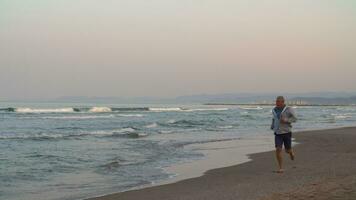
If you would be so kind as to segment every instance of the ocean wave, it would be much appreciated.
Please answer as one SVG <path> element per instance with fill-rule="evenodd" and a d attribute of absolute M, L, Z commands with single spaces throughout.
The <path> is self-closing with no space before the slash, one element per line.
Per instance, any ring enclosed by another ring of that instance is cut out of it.
<path fill-rule="evenodd" d="M 91 131 L 87 131 L 75 134 L 67 135 L 65 137 L 85 136 L 94 136 L 101 137 L 112 136 L 120 134 L 120 135 L 124 135 L 135 132 L 136 130 L 136 129 L 129 127 L 125 127 L 127 128 L 123 128 L 114 130 L 103 130 Z"/>
<path fill-rule="evenodd" d="M 245 110 L 263 110 L 263 107 L 257 106 L 241 106 L 238 108 Z"/>
<path fill-rule="evenodd" d="M 227 108 L 192 108 L 170 107 L 117 107 L 95 106 L 93 107 L 79 107 L 57 108 L 30 108 L 26 107 L 22 108 L 23 107 L 17 108 L 10 107 L 8 108 L 0 108 L 0 112 L 5 112 L 28 113 L 64 113 L 81 112 L 83 113 L 88 112 L 92 113 L 109 112 L 142 112 L 146 111 L 153 112 L 187 112 L 210 111 L 223 111 L 230 110 Z"/>
<path fill-rule="evenodd" d="M 206 124 L 201 121 L 187 120 L 183 119 L 181 120 L 170 120 L 166 122 L 168 123 L 163 123 L 160 125 L 167 126 L 172 127 L 170 126 L 177 127 L 186 127 L 188 128 L 198 126 L 200 126 Z"/>
<path fill-rule="evenodd" d="M 8 107 L 10 108 L 0 108 L 0 112 L 15 112 L 16 110 L 16 108 Z"/>
<path fill-rule="evenodd" d="M 147 128 L 155 128 L 159 125 L 157 123 L 153 123 L 148 125 L 144 126 Z"/>
<path fill-rule="evenodd" d="M 126 112 L 141 111 L 149 111 L 149 108 L 147 107 L 123 107 L 121 108 L 111 108 L 111 110 L 115 112 L 115 111 L 118 112 Z"/>
<path fill-rule="evenodd" d="M 83 112 L 81 113 L 90 112 L 124 112 L 145 111 L 149 111 L 149 108 L 145 107 L 128 107 L 118 108 L 112 107 L 114 108 L 106 107 L 95 106 L 93 107 L 79 107 L 59 108 L 21 108 L 23 107 L 17 108 L 10 107 L 8 108 L 0 108 L 0 112 L 6 112 L 27 113 L 59 113 L 78 112 Z"/>
<path fill-rule="evenodd" d="M 173 132 L 173 130 L 160 130 L 159 133 L 164 134 L 174 133 Z"/>
<path fill-rule="evenodd" d="M 102 168 L 107 171 L 111 171 L 116 169 L 123 165 L 121 162 L 117 161 L 113 161 L 108 163 L 107 163 L 100 166 L 98 167 Z"/>
<path fill-rule="evenodd" d="M 231 129 L 234 127 L 231 125 L 228 125 L 224 126 L 218 126 L 219 129 Z"/>
<path fill-rule="evenodd" d="M 183 109 L 182 111 L 190 112 L 201 111 L 226 111 L 230 109 L 228 108 L 198 108 L 194 109 Z"/>
<path fill-rule="evenodd" d="M 112 160 L 108 160 L 107 163 L 100 165 L 99 168 L 103 168 L 105 170 L 110 171 L 115 170 L 120 167 L 122 166 L 133 165 L 141 163 L 146 160 L 140 161 L 141 160 L 135 161 L 130 161 L 122 159 L 116 158 Z"/>
<path fill-rule="evenodd" d="M 54 140 L 65 139 L 78 138 L 88 136 L 109 136 L 113 134 L 108 132 L 102 131 L 97 131 L 95 132 L 81 132 L 69 134 L 31 134 L 27 135 L 23 134 L 21 135 L 17 134 L 15 135 L 0 135 L 0 139 L 6 140 Z"/>
<path fill-rule="evenodd" d="M 14 135 L 6 134 L 2 134 L 0 135 L 0 139 L 32 139 L 37 140 L 48 139 L 52 139 L 63 138 L 63 135 L 61 134 L 44 134 L 43 133 L 39 134 L 27 135 L 23 134 L 19 135 L 19 134 Z"/>
<path fill-rule="evenodd" d="M 159 112 L 163 112 L 176 111 L 176 112 L 179 111 L 183 111 L 183 109 L 178 107 L 172 107 L 170 108 L 149 108 L 149 111 Z"/>
<path fill-rule="evenodd" d="M 6 139 L 10 140 L 12 139 L 17 140 L 15 139 L 44 140 L 63 139 L 78 138 L 87 136 L 106 137 L 117 137 L 136 138 L 145 137 L 149 135 L 145 133 L 139 133 L 136 129 L 129 127 L 125 128 L 124 128 L 116 130 L 109 130 L 87 131 L 79 131 L 74 133 L 68 134 L 47 133 L 29 134 L 0 134 L 0 139 L 6 140 Z"/>
<path fill-rule="evenodd" d="M 171 119 L 167 121 L 168 124 L 172 124 L 176 122 L 176 120 L 172 119 Z"/>
<path fill-rule="evenodd" d="M 124 128 L 116 131 L 113 131 L 111 136 L 116 137 L 133 138 L 139 138 L 148 136 L 148 134 L 144 133 L 137 132 L 137 130 L 133 128 L 129 127 L 128 128 Z"/>
<path fill-rule="evenodd" d="M 42 117 L 36 116 L 21 116 L 18 118 L 25 119 L 50 119 L 69 120 L 76 120 L 95 119 L 108 119 L 118 117 L 142 117 L 145 115 L 139 114 L 111 114 L 107 115 L 71 115 L 53 116 L 40 116 Z"/>
<path fill-rule="evenodd" d="M 166 108 L 149 108 L 149 111 L 158 112 L 188 112 L 205 111 L 223 111 L 230 110 L 227 108 L 189 108 L 173 107 L 168 107 Z"/>
<path fill-rule="evenodd" d="M 112 131 L 115 133 L 124 133 L 133 132 L 137 130 L 131 127 L 125 127 L 127 128 L 123 128 L 118 130 Z"/>
<path fill-rule="evenodd" d="M 102 119 L 113 118 L 116 116 L 114 115 L 102 115 L 104 116 L 98 115 L 92 115 L 78 116 L 75 115 L 71 116 L 53 116 L 41 117 L 41 119 L 60 119 L 67 120 L 65 119 L 71 120 L 76 119 L 80 120 L 81 119 Z"/>
<path fill-rule="evenodd" d="M 144 115 L 142 114 L 119 114 L 116 116 L 125 117 L 144 117 Z"/>
<path fill-rule="evenodd" d="M 332 116 L 336 119 L 346 119 L 354 117 L 352 115 L 344 114 L 332 114 Z"/>
<path fill-rule="evenodd" d="M 132 133 L 118 134 L 114 134 L 111 136 L 118 137 L 132 138 L 136 138 L 147 137 L 148 135 L 147 133 L 143 133 L 133 132 Z"/>
<path fill-rule="evenodd" d="M 89 112 L 112 112 L 112 109 L 108 107 L 94 107 L 90 109 Z"/>
<path fill-rule="evenodd" d="M 13 112 L 22 113 L 65 113 L 74 112 L 74 109 L 72 108 L 51 108 L 47 109 L 43 108 L 44 109 L 27 108 L 15 108 L 17 109 L 12 109 L 15 111 Z M 12 111 L 13 110 L 11 109 L 8 111 Z"/>
<path fill-rule="evenodd" d="M 148 134 L 139 132 L 134 128 L 130 127 L 121 128 L 121 129 L 106 131 L 97 131 L 92 133 L 92 135 L 101 136 L 114 137 L 131 138 L 139 138 L 148 136 Z"/>

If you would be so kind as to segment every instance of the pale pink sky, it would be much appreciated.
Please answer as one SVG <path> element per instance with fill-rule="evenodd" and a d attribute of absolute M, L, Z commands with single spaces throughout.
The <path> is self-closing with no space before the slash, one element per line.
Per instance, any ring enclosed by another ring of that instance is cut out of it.
<path fill-rule="evenodd" d="M 53 97 L 73 95 L 90 96 L 174 96 L 201 93 L 249 92 L 268 92 L 277 90 L 289 92 L 331 91 L 356 91 L 356 57 L 356 5 L 353 1 L 305 0 L 292 1 L 280 0 L 272 1 L 240 0 L 124 0 L 120 1 L 82 0 L 65 0 L 61 1 L 47 0 L 2 0 L 0 4 L 0 90 L 3 98 L 26 98 Z"/>

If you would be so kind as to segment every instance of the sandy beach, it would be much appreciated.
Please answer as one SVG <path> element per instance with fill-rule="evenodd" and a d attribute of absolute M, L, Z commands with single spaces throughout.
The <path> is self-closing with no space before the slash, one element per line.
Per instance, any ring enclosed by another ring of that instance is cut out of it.
<path fill-rule="evenodd" d="M 161 199 L 170 200 L 198 200 L 202 199 L 211 200 L 216 199 L 223 200 L 234 199 L 249 200 L 308 199 L 321 200 L 340 199 L 345 200 L 350 199 L 356 199 L 356 127 L 309 131 L 294 133 L 293 137 L 299 144 L 295 146 L 296 157 L 296 161 L 290 161 L 287 155 L 284 156 L 285 166 L 285 172 L 282 174 L 273 173 L 276 168 L 276 163 L 273 151 L 253 154 L 249 155 L 250 161 L 229 167 L 220 168 L 207 171 L 203 176 L 183 180 L 173 183 L 124 192 L 109 195 L 90 199 L 91 200 L 112 200 L 116 199 L 125 200 L 136 200 L 140 199 L 151 200 Z M 230 151 L 229 156 L 234 156 Z"/>

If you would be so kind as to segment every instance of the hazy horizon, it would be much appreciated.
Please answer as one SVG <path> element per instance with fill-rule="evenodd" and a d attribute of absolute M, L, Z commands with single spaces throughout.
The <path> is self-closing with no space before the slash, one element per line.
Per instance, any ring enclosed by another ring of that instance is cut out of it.
<path fill-rule="evenodd" d="M 68 96 L 50 97 L 46 98 L 42 97 L 36 98 L 17 98 L 10 99 L 0 98 L 0 102 L 10 103 L 11 102 L 24 103 L 28 102 L 37 103 L 66 103 L 70 102 L 75 103 L 75 102 L 88 103 L 131 103 L 135 104 L 137 103 L 141 104 L 150 103 L 187 103 L 213 103 L 217 100 L 221 103 L 250 103 L 266 101 L 273 101 L 277 96 L 282 95 L 288 100 L 293 100 L 302 98 L 331 99 L 347 99 L 356 97 L 356 92 L 349 92 L 322 91 L 318 92 L 295 93 L 283 92 L 271 92 L 249 93 L 245 92 L 227 93 L 205 93 L 164 97 L 156 96 L 85 96 Z"/>
<path fill-rule="evenodd" d="M 141 0 L 104 1 L 94 0 L 59 1 L 49 0 L 2 0 L 0 4 L 0 99 L 17 99 L 56 98 L 64 96 L 135 97 L 147 96 L 152 97 L 175 97 L 185 95 L 252 92 L 257 93 L 281 92 L 298 93 L 329 91 L 356 92 L 356 56 L 356 3 L 350 0 L 344 1 L 314 0 L 287 1 L 225 0 L 218 1 L 158 0 L 147 1 Z"/>

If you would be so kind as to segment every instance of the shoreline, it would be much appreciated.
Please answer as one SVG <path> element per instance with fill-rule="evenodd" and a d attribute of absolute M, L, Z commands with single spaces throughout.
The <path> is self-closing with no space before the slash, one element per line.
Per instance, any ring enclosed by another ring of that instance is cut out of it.
<path fill-rule="evenodd" d="M 203 154 L 205 156 L 201 159 L 180 163 L 167 167 L 163 168 L 165 172 L 175 175 L 173 177 L 167 180 L 160 181 L 151 186 L 156 186 L 173 183 L 188 179 L 201 177 L 208 171 L 210 170 L 232 166 L 240 164 L 247 162 L 251 160 L 249 157 L 250 154 L 259 153 L 270 151 L 274 149 L 273 141 L 274 141 L 273 137 L 263 136 L 258 136 L 258 138 L 248 137 L 242 137 L 237 139 L 233 139 L 224 141 L 218 141 L 203 143 L 191 144 L 184 147 L 189 149 L 189 150 L 198 152 Z M 227 159 L 228 156 L 231 159 Z"/>
<path fill-rule="evenodd" d="M 169 173 L 181 174 L 173 178 L 130 190 L 106 195 L 87 199 L 90 200 L 97 200 L 126 199 L 136 199 L 131 197 L 137 197 L 139 194 L 147 196 L 147 191 L 155 190 L 158 196 L 160 190 L 163 190 L 160 198 L 176 199 L 192 199 L 184 194 L 184 198 L 177 192 L 182 184 L 193 182 L 200 182 L 206 179 L 211 174 L 217 171 L 229 171 L 230 168 L 238 168 L 242 166 L 254 164 L 260 161 L 255 159 L 261 156 L 259 155 L 263 155 L 265 161 L 266 159 L 266 155 L 272 155 L 273 149 L 274 149 L 273 140 L 266 141 L 264 148 L 257 151 L 251 151 L 251 150 L 240 152 L 237 146 L 240 140 L 232 140 L 234 141 L 212 142 L 212 143 L 188 145 L 189 147 L 204 153 L 205 157 L 204 159 L 181 164 L 175 165 L 166 169 Z M 293 137 L 298 139 L 296 141 L 302 143 L 296 147 L 298 153 L 299 148 L 303 148 L 299 146 L 310 146 L 309 142 L 305 143 L 306 135 L 318 133 L 321 134 L 327 134 L 330 132 L 342 132 L 346 130 L 352 130 L 355 134 L 353 135 L 356 139 L 356 127 L 343 127 L 341 128 L 334 128 L 318 130 L 299 131 L 294 133 Z M 273 157 L 268 159 L 268 165 L 273 166 L 272 170 L 276 168 L 275 158 Z M 164 191 L 168 189 L 166 188 L 174 188 L 170 189 L 172 193 L 178 193 L 174 196 L 167 197 Z M 233 154 L 233 159 L 222 158 L 222 155 L 226 155 L 226 153 L 231 157 Z M 290 161 L 286 160 L 286 165 L 290 164 Z M 220 158 L 220 161 L 215 159 Z M 155 198 L 147 198 L 150 199 L 157 199 Z M 241 174 L 240 176 L 245 176 Z"/>
<path fill-rule="evenodd" d="M 160 180 L 147 184 L 139 186 L 126 190 L 100 195 L 88 198 L 84 198 L 84 200 L 89 200 L 119 193 L 141 190 L 143 189 L 175 183 L 189 179 L 202 177 L 206 172 L 210 170 L 232 166 L 251 161 L 249 154 L 258 153 L 270 151 L 274 149 L 274 140 L 273 135 L 268 136 L 264 135 L 265 136 L 250 137 L 246 136 L 242 137 L 223 140 L 200 143 L 195 143 L 186 145 L 182 148 L 188 148 L 189 150 L 198 152 L 204 154 L 203 158 L 195 160 L 189 160 L 185 162 L 177 163 L 170 166 L 161 168 L 164 172 L 171 175 L 169 179 Z M 234 159 L 227 159 L 221 156 L 226 154 L 233 155 Z M 219 160 L 219 163 L 215 162 Z"/>

